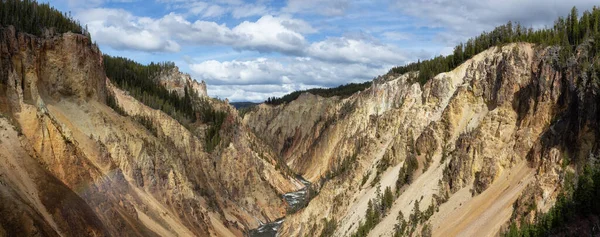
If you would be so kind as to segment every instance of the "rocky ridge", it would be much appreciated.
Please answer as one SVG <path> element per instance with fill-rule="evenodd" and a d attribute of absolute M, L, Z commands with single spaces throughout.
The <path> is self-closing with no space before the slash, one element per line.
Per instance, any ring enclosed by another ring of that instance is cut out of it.
<path fill-rule="evenodd" d="M 0 76 L 0 105 L 2 132 L 2 149 L 10 152 L 2 152 L 2 172 L 0 178 L 4 187 L 1 203 L 6 205 L 0 211 L 9 221 L 3 222 L 0 231 L 8 235 L 19 233 L 36 233 L 41 235 L 140 236 L 239 236 L 263 223 L 275 220 L 285 215 L 285 206 L 280 194 L 300 189 L 302 185 L 299 181 L 276 170 L 275 155 L 248 131 L 234 113 L 227 119 L 228 145 L 210 154 L 204 151 L 203 137 L 194 135 L 178 122 L 160 111 L 147 107 L 113 86 L 104 74 L 101 53 L 85 36 L 70 33 L 40 37 L 16 32 L 13 27 L 0 28 Z M 104 104 L 108 93 L 112 93 L 129 117 L 121 116 Z M 143 116 L 150 119 L 153 129 L 143 126 L 135 120 L 134 116 Z M 190 85 L 201 95 L 206 95 L 203 84 Z M 234 109 L 218 101 L 211 101 L 216 107 Z M 195 123 L 194 128 L 202 130 L 205 125 Z M 174 81 L 168 78 L 162 81 Z"/>
<path fill-rule="evenodd" d="M 390 187 L 398 194 L 387 214 L 368 235 L 373 236 L 389 236 L 393 233 L 399 211 L 403 213 L 404 220 L 410 222 L 410 215 L 415 212 L 415 202 L 419 202 L 418 213 L 427 217 L 415 224 L 418 233 L 425 224 L 430 225 L 434 236 L 446 234 L 489 236 L 497 234 L 513 214 L 513 204 L 527 189 L 538 189 L 534 199 L 539 210 L 544 211 L 551 207 L 564 182 L 566 170 L 562 164 L 564 152 L 568 150 L 577 154 L 579 161 L 596 152 L 597 147 L 591 145 L 598 135 L 597 108 L 583 109 L 584 105 L 597 100 L 598 82 L 582 72 L 579 61 L 585 60 L 586 44 L 579 47 L 577 57 L 570 59 L 566 66 L 560 66 L 557 47 L 542 47 L 526 43 L 515 43 L 504 46 L 491 48 L 475 56 L 450 72 L 440 74 L 422 86 L 416 82 L 414 72 L 375 80 L 372 87 L 347 99 L 327 98 L 305 95 L 290 103 L 278 106 L 262 105 L 245 115 L 244 122 L 278 151 L 290 168 L 312 182 L 321 181 L 324 185 L 318 194 L 304 210 L 287 218 L 280 232 L 283 236 L 299 236 L 322 231 L 325 221 L 335 219 L 337 223 L 334 236 L 349 236 L 357 230 L 359 223 L 363 223 L 368 202 L 379 196 L 377 191 Z M 412 157 L 418 161 L 418 168 L 411 173 L 412 181 L 407 185 L 396 187 L 399 172 Z"/>
<path fill-rule="evenodd" d="M 207 97 L 208 95 L 205 81 L 199 82 L 191 78 L 190 74 L 180 72 L 178 66 L 172 69 L 162 73 L 159 75 L 157 77 L 161 84 L 170 91 L 175 91 L 180 97 L 184 97 L 185 89 L 186 87 L 190 88 L 200 97 Z"/>

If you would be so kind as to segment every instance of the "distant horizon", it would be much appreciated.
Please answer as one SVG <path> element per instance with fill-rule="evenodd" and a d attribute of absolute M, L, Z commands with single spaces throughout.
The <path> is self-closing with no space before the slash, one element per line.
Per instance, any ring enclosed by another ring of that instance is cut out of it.
<path fill-rule="evenodd" d="M 368 81 L 389 71 L 392 67 L 451 53 L 455 45 L 509 21 L 518 22 L 527 27 L 539 28 L 552 26 L 556 17 L 565 16 L 574 5 L 582 12 L 592 8 L 596 2 L 587 0 L 561 1 L 489 1 L 486 5 L 473 0 L 449 1 L 416 1 L 394 0 L 379 1 L 323 0 L 251 1 L 235 0 L 221 1 L 165 0 L 146 1 L 142 4 L 136 0 L 42 0 L 39 2 L 48 2 L 62 11 L 71 13 L 73 17 L 88 27 L 93 39 L 105 54 L 124 57 L 143 63 L 171 61 L 197 81 L 206 81 L 209 96 L 236 102 L 263 102 L 269 97 L 280 97 L 294 91 L 321 87 L 330 88 L 349 83 L 358 83 Z"/>

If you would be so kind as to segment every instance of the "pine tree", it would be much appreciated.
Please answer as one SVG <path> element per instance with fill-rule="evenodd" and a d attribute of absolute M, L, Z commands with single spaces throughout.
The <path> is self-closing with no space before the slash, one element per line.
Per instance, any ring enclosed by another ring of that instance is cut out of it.
<path fill-rule="evenodd" d="M 579 33 L 579 24 L 578 11 L 576 7 L 573 7 L 569 16 L 568 33 L 569 31 L 569 42 L 571 45 L 575 45 L 578 43 Z"/>

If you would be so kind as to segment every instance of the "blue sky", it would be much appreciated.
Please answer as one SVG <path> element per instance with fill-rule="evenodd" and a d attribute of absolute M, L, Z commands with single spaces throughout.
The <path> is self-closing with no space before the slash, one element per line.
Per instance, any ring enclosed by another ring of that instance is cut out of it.
<path fill-rule="evenodd" d="M 317 87 L 330 87 L 353 82 L 363 82 L 385 73 L 392 67 L 450 52 L 455 45 L 510 20 L 537 28 L 552 25 L 557 16 L 565 16 L 574 5 L 582 12 L 593 7 L 595 1 L 585 0 L 560 1 L 556 0 L 504 1 L 474 0 L 355 0 L 251 0 L 200 1 L 196 0 L 45 0 L 62 11 L 69 12 L 83 24 L 87 25 L 94 39 L 105 54 L 127 57 L 142 63 L 157 61 L 174 61 L 182 71 L 188 73 L 195 79 L 207 82 L 209 95 L 234 101 L 260 101 L 273 96 L 280 96 L 295 90 Z"/>

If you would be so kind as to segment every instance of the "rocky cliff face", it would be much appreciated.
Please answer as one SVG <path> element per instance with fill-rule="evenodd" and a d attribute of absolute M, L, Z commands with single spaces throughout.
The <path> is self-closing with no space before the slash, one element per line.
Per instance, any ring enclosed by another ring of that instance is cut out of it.
<path fill-rule="evenodd" d="M 598 78 L 582 70 L 581 63 L 586 57 L 586 45 L 580 46 L 576 57 L 563 64 L 559 63 L 558 49 L 553 47 L 545 48 L 529 44 L 519 43 L 490 49 L 474 57 L 452 71 L 438 75 L 422 86 L 413 81 L 413 73 L 376 80 L 371 88 L 346 99 L 328 98 L 304 95 L 291 103 L 275 107 L 262 105 L 245 116 L 244 121 L 264 140 L 271 144 L 292 169 L 312 181 L 326 180 L 319 194 L 304 210 L 287 218 L 280 233 L 285 236 L 300 236 L 320 232 L 326 220 L 336 219 L 337 225 L 334 236 L 348 236 L 356 231 L 359 222 L 363 222 L 369 200 L 379 197 L 378 186 L 382 190 L 390 186 L 398 195 L 388 213 L 368 235 L 373 236 L 391 236 L 400 211 L 407 222 L 411 213 L 418 213 L 422 220 L 415 224 L 418 233 L 424 224 L 431 225 L 434 235 L 467 235 L 482 236 L 495 235 L 513 214 L 513 203 L 522 195 L 530 195 L 540 210 L 547 210 L 551 205 L 564 180 L 565 172 L 569 167 L 561 166 L 564 152 L 569 151 L 583 163 L 589 155 L 599 152 L 594 144 L 599 134 L 597 123 Z M 411 173 L 412 180 L 406 185 L 396 186 L 400 170 L 406 168 L 409 158 L 417 160 L 417 169 Z M 420 202 L 416 212 L 415 202 Z"/>
<path fill-rule="evenodd" d="M 175 91 L 182 98 L 185 94 L 185 87 L 189 88 L 200 97 L 207 97 L 208 95 L 205 81 L 199 82 L 193 80 L 189 74 L 183 73 L 179 71 L 178 66 L 172 69 L 162 73 L 156 77 L 160 82 L 161 86 L 162 85 L 170 91 Z"/>
<path fill-rule="evenodd" d="M 85 37 L 75 34 L 55 35 L 43 38 L 15 32 L 14 27 L 0 28 L 0 111 L 2 115 L 0 119 L 0 187 L 0 211 L 4 219 L 0 227 L 0 235 L 87 236 L 241 236 L 248 230 L 283 216 L 285 212 L 285 204 L 279 195 L 301 188 L 301 182 L 276 170 L 276 155 L 241 124 L 240 118 L 231 113 L 224 126 L 228 132 L 228 144 L 211 154 L 204 152 L 204 137 L 195 135 L 175 120 L 160 111 L 147 107 L 113 86 L 104 74 L 101 53 Z M 189 81 L 188 76 L 178 78 L 164 79 L 165 83 L 179 92 L 181 78 L 201 95 L 206 95 L 204 85 Z M 104 104 L 107 94 L 111 92 L 129 116 L 121 116 Z M 151 127 L 143 126 L 135 120 L 135 116 L 143 116 L 151 120 Z M 233 110 L 222 102 L 212 101 L 215 106 Z M 193 129 L 203 130 L 206 125 L 197 124 Z"/>
<path fill-rule="evenodd" d="M 327 98 L 306 94 L 291 103 L 278 106 L 259 105 L 241 119 L 234 108 L 224 102 L 206 98 L 206 87 L 175 69 L 158 76 L 162 85 L 183 97 L 186 89 L 194 91 L 212 107 L 229 114 L 221 127 L 222 141 L 213 152 L 206 152 L 204 134 L 209 125 L 199 122 L 184 126 L 163 112 L 148 107 L 111 84 L 104 73 L 101 54 L 84 36 L 73 34 L 51 35 L 41 38 L 17 32 L 10 27 L 0 29 L 0 188 L 0 235 L 80 236 L 240 236 L 262 224 L 285 216 L 286 206 L 280 195 L 301 189 L 302 183 L 290 174 L 296 173 L 311 181 L 319 192 L 304 209 L 287 217 L 280 232 L 282 236 L 319 235 L 329 221 L 336 223 L 333 236 L 350 236 L 363 223 L 370 201 L 381 198 L 381 190 L 390 187 L 395 194 L 387 212 L 370 232 L 370 236 L 391 236 L 396 224 L 406 220 L 418 234 L 423 226 L 431 226 L 434 236 L 449 235 L 489 236 L 497 234 L 510 218 L 530 218 L 552 206 L 567 177 L 566 172 L 598 155 L 600 85 L 599 74 L 589 69 L 586 43 L 579 46 L 575 57 L 562 62 L 556 47 L 543 47 L 521 43 L 492 48 L 474 57 L 452 71 L 440 74 L 423 85 L 414 82 L 418 72 L 383 77 L 374 81 L 372 87 L 348 98 Z M 122 116 L 104 104 L 109 93 L 128 116 Z M 137 118 L 145 118 L 143 125 Z"/>

